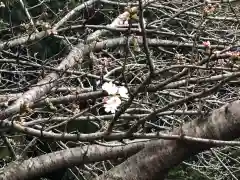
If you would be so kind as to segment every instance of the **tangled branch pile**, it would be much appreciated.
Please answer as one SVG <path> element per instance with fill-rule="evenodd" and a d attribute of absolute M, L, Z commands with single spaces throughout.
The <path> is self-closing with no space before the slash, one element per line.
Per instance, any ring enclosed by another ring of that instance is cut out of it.
<path fill-rule="evenodd" d="M 236 1 L 209 2 L 191 1 L 139 1 L 131 3 L 126 1 L 90 0 L 85 2 L 65 1 L 20 1 L 13 2 L 1 2 L 0 10 L 3 16 L 0 22 L 1 29 L 0 56 L 0 104 L 1 108 L 0 115 L 4 148 L 1 155 L 6 161 L 10 161 L 21 158 L 25 159 L 58 150 L 83 145 L 95 144 L 109 146 L 116 146 L 122 143 L 129 144 L 135 142 L 159 138 L 168 139 L 173 137 L 167 135 L 173 128 L 180 127 L 185 123 L 204 117 L 214 109 L 218 108 L 226 103 L 238 99 L 239 93 L 240 60 L 239 33 L 240 3 Z M 225 179 L 229 176 L 233 178 L 239 177 L 239 148 L 227 146 L 202 153 L 198 155 L 192 160 L 182 163 L 207 179 Z M 111 161 L 106 161 L 85 165 L 80 169 L 74 169 L 73 174 L 77 171 L 84 177 L 96 176 L 120 163 L 123 159 Z M 110 87 L 115 86 L 126 87 L 128 95 L 122 97 L 113 93 L 118 98 L 116 102 L 112 100 L 110 107 L 105 104 L 112 96 Z M 111 82 L 113 86 L 108 86 L 109 90 L 102 86 L 107 82 Z M 166 135 L 160 137 L 159 132 Z M 6 148 L 10 150 L 5 154 Z M 8 155 L 12 157 L 7 160 Z"/>

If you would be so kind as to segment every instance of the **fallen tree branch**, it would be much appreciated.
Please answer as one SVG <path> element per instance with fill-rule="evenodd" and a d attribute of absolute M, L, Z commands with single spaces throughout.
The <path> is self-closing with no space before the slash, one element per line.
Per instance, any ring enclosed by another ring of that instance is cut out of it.
<path fill-rule="evenodd" d="M 150 145 L 145 148 L 141 151 L 128 159 L 121 164 L 115 167 L 108 172 L 104 173 L 99 179 L 110 180 L 122 179 L 127 180 L 148 180 L 157 179 L 162 180 L 171 168 L 177 165 L 187 158 L 200 152 L 208 149 L 214 146 L 213 145 L 186 141 L 184 138 L 184 135 L 203 138 L 227 140 L 231 140 L 240 137 L 240 132 L 239 128 L 240 124 L 240 114 L 239 110 L 240 106 L 240 101 L 234 101 L 234 102 L 227 104 L 213 112 L 206 122 L 204 119 L 199 119 L 186 124 L 181 128 L 177 128 L 170 134 L 178 134 L 182 135 L 182 140 L 168 141 L 170 140 L 163 140 L 159 143 L 154 145 Z"/>
<path fill-rule="evenodd" d="M 98 145 L 92 145 L 68 149 L 55 152 L 47 154 L 37 157 L 26 160 L 22 162 L 18 161 L 11 163 L 8 167 L 4 168 L 0 176 L 0 180 L 20 180 L 18 179 L 24 180 L 39 177 L 49 172 L 62 168 L 67 168 L 76 165 L 84 164 L 94 162 L 110 159 L 122 158 L 126 158 L 142 149 L 149 141 L 143 142 L 134 143 L 123 146 L 119 146 L 109 147 Z"/>
<path fill-rule="evenodd" d="M 9 107 L 5 110 L 0 112 L 0 120 L 3 120 L 10 116 L 19 112 L 21 105 L 25 103 L 31 106 L 38 100 L 49 92 L 53 88 L 57 85 L 57 80 L 60 76 L 60 72 L 52 72 L 46 76 L 43 80 L 39 81 L 35 86 L 26 92 Z M 122 37 L 120 38 L 111 39 L 96 43 L 92 43 L 91 45 L 84 45 L 80 43 L 75 47 L 74 46 L 72 50 L 64 60 L 60 64 L 57 69 L 64 73 L 67 70 L 71 68 L 76 64 L 81 64 L 84 55 L 85 55 L 92 51 L 99 51 L 105 48 L 109 48 L 126 45 L 126 38 Z M 148 39 L 148 44 L 152 46 L 167 46 L 171 47 L 180 46 L 192 48 L 193 43 L 182 42 L 166 40 L 152 39 Z M 221 45 L 212 45 L 211 48 L 217 48 L 222 49 L 225 47 Z M 139 44 L 143 44 L 142 38 L 138 36 L 137 40 Z M 198 45 L 197 48 L 206 48 L 202 45 Z M 133 45 L 133 37 L 130 41 Z M 159 88 L 155 88 L 156 91 Z"/>
<path fill-rule="evenodd" d="M 5 180 L 12 180 L 32 178 L 60 168 L 64 168 L 73 166 L 79 164 L 89 163 L 119 157 L 126 157 L 137 152 L 139 152 L 100 177 L 102 179 L 114 180 L 118 179 L 131 180 L 129 179 L 148 180 L 157 178 L 159 179 L 163 179 L 169 169 L 178 164 L 183 160 L 193 155 L 218 145 L 225 145 L 219 141 L 211 141 L 210 139 L 219 139 L 228 141 L 239 137 L 240 133 L 239 127 L 240 123 L 240 114 L 239 110 L 240 106 L 240 101 L 235 101 L 213 111 L 208 120 L 198 119 L 185 124 L 182 128 L 176 128 L 169 134 L 178 137 L 177 140 L 155 140 L 149 142 L 132 144 L 125 146 L 115 147 L 87 146 L 60 151 L 44 155 L 18 163 L 14 163 L 5 169 L 0 176 L 0 179 Z M 199 138 L 209 138 L 208 141 L 195 141 Z M 213 142 L 220 142 L 220 144 L 216 144 Z M 196 137 L 195 139 L 188 136 Z"/>

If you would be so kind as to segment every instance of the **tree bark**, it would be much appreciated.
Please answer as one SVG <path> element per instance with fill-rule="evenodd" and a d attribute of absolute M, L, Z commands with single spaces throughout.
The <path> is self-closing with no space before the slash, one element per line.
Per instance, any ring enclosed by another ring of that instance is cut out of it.
<path fill-rule="evenodd" d="M 56 170 L 61 169 L 67 168 L 71 167 L 75 165 L 88 164 L 86 163 L 96 162 L 108 159 L 126 158 L 136 153 L 143 148 L 146 144 L 150 143 L 148 140 L 147 142 L 143 142 L 130 144 L 123 146 L 108 147 L 97 145 L 92 145 L 74 148 L 64 150 L 43 155 L 38 157 L 33 158 L 23 161 L 12 162 L 8 167 L 4 168 L 3 172 L 0 175 L 0 180 L 25 180 L 43 176 L 43 175 Z"/>
<path fill-rule="evenodd" d="M 209 149 L 214 145 L 185 141 L 183 135 L 183 140 L 161 140 L 160 142 L 149 145 L 139 152 L 129 158 L 121 164 L 117 166 L 100 176 L 98 180 L 162 180 L 171 168 L 177 165 L 187 158 L 200 152 Z M 185 135 L 202 138 L 222 140 L 231 140 L 240 137 L 240 101 L 234 101 L 234 102 L 227 104 L 220 108 L 216 110 L 214 110 L 207 120 L 201 118 L 185 124 L 182 128 Z M 173 130 L 170 134 L 181 134 L 181 127 Z"/>
<path fill-rule="evenodd" d="M 207 120 L 200 118 L 185 124 L 182 128 L 177 128 L 168 134 L 173 135 L 183 135 L 183 138 L 179 140 L 155 140 L 145 143 L 138 143 L 120 147 L 104 147 L 95 145 L 69 149 L 48 154 L 42 156 L 11 164 L 10 166 L 4 169 L 0 176 L 0 180 L 23 180 L 43 175 L 49 172 L 59 169 L 81 164 L 95 162 L 118 157 L 127 157 L 133 155 L 121 164 L 100 176 L 99 179 L 110 180 L 145 180 L 164 179 L 164 177 L 171 168 L 180 163 L 185 159 L 200 152 L 213 147 L 213 144 L 209 143 L 208 144 L 204 143 L 195 142 L 184 139 L 184 135 L 201 138 L 223 140 L 231 140 L 240 137 L 240 101 L 235 101 L 215 110 L 214 110 Z"/>

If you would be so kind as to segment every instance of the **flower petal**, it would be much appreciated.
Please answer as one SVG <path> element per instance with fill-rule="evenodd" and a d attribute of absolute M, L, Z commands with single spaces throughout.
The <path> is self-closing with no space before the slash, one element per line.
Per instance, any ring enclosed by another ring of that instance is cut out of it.
<path fill-rule="evenodd" d="M 105 110 L 107 113 L 111 111 L 111 109 L 108 105 L 106 108 L 105 106 Z"/>
<path fill-rule="evenodd" d="M 121 103 L 121 99 L 117 96 L 113 96 L 111 97 L 106 101 L 104 102 L 107 104 L 104 104 L 105 110 L 107 112 L 115 113 L 117 109 Z"/>
<path fill-rule="evenodd" d="M 102 89 L 106 91 L 109 95 L 115 95 L 117 93 L 118 89 L 116 85 L 111 82 L 107 83 L 109 82 L 107 82 L 103 84 Z"/>
<path fill-rule="evenodd" d="M 121 100 L 118 96 L 114 96 L 112 97 L 108 100 L 107 101 L 106 103 L 109 105 L 114 106 L 119 106 L 121 104 Z"/>
<path fill-rule="evenodd" d="M 127 88 L 123 87 L 122 85 L 118 90 L 119 95 L 124 98 L 128 98 L 128 93 L 127 95 L 128 91 Z"/>

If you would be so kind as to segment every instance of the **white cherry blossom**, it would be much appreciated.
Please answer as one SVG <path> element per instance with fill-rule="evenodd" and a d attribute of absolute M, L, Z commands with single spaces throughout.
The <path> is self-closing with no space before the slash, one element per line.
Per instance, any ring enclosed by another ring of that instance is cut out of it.
<path fill-rule="evenodd" d="M 105 111 L 108 112 L 115 113 L 117 109 L 120 105 L 121 104 L 121 100 L 120 97 L 123 98 L 128 98 L 128 91 L 126 87 L 122 86 L 119 87 L 114 84 L 111 82 L 107 82 L 103 84 L 102 89 L 106 91 L 110 96 L 108 97 L 104 97 L 103 99 Z"/>
<path fill-rule="evenodd" d="M 106 91 L 109 95 L 115 95 L 117 93 L 118 89 L 118 87 L 114 84 L 111 82 L 107 83 L 109 82 L 105 82 L 102 87 L 102 89 Z"/>
<path fill-rule="evenodd" d="M 128 93 L 127 95 L 128 91 L 127 88 L 126 88 L 123 86 L 122 86 L 118 88 L 118 93 L 121 97 L 126 98 L 128 98 Z"/>
<path fill-rule="evenodd" d="M 105 110 L 107 112 L 115 113 L 118 107 L 121 103 L 121 99 L 117 96 L 113 96 L 108 99 L 107 100 L 105 99 L 106 104 L 104 104 Z"/>

